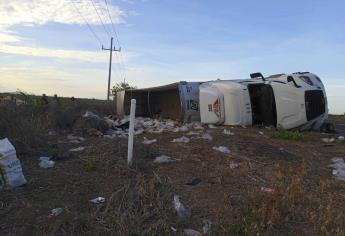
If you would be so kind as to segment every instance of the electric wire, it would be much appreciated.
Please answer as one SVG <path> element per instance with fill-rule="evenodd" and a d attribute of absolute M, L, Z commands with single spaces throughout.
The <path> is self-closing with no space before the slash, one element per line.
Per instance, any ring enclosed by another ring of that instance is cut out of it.
<path fill-rule="evenodd" d="M 79 10 L 77 6 L 76 6 L 74 1 L 73 0 L 69 0 L 73 3 L 72 4 L 76 10 L 87 26 L 88 28 L 99 43 L 103 45 L 103 43 L 101 39 L 100 39 L 92 28 L 91 26 L 86 19 Z"/>
<path fill-rule="evenodd" d="M 99 14 L 97 9 L 95 5 L 93 0 L 90 0 L 97 15 L 103 27 L 103 28 L 105 31 L 109 36 L 110 38 L 111 36 L 109 32 L 105 26 L 103 21 Z"/>

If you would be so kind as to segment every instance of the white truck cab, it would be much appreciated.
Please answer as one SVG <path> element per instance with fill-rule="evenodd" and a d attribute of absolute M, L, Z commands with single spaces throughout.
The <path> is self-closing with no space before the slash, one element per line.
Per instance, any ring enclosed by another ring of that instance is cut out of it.
<path fill-rule="evenodd" d="M 223 80 L 213 81 L 201 84 L 199 93 L 201 122 L 209 124 L 238 125 L 250 125 L 281 126 L 286 129 L 298 128 L 299 130 L 318 129 L 324 123 L 328 116 L 328 112 L 326 95 L 324 87 L 321 81 L 316 75 L 306 72 L 299 72 L 286 75 L 285 74 L 275 75 L 265 78 L 259 73 L 251 74 L 252 79 L 240 80 Z"/>

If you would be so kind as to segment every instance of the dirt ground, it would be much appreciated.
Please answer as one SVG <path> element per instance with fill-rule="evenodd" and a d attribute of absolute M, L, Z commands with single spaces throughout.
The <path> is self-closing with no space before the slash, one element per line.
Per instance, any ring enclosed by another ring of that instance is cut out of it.
<path fill-rule="evenodd" d="M 345 235 L 345 182 L 336 179 L 328 165 L 333 157 L 345 157 L 345 143 L 337 140 L 330 144 L 322 143 L 320 139 L 324 137 L 337 137 L 337 135 L 312 132 L 303 133 L 301 140 L 297 141 L 279 139 L 270 137 L 274 131 L 263 128 L 224 127 L 206 128 L 214 140 L 192 139 L 190 143 L 171 143 L 173 139 L 186 135 L 187 132 L 152 134 L 146 133 L 136 136 L 133 166 L 129 168 L 126 163 L 127 139 L 110 140 L 105 138 L 85 136 L 86 140 L 79 144 L 71 144 L 65 135 L 47 135 L 46 141 L 53 147 L 35 151 L 38 153 L 24 152 L 18 153 L 28 183 L 24 186 L 11 191 L 0 192 L 0 235 L 183 235 L 184 229 L 193 229 L 205 235 Z M 79 146 L 87 147 L 84 151 L 76 152 L 57 161 L 53 168 L 43 169 L 38 166 L 40 156 L 51 155 L 55 147 L 60 154 Z M 191 213 L 191 219 L 181 219 L 176 213 L 173 203 L 174 194 L 179 195 L 182 203 Z M 167 155 L 174 159 L 174 162 L 162 164 L 153 163 L 154 158 L 159 155 Z M 225 146 L 230 150 L 230 154 L 224 154 L 212 148 L 218 146 Z M 149 145 L 142 145 L 143 136 L 149 139 L 158 139 L 156 143 Z M 95 204 L 88 201 L 99 196 L 106 199 L 105 203 Z M 53 208 L 63 208 L 62 213 L 56 216 L 49 216 Z M 196 177 L 200 178 L 201 182 L 194 186 L 186 184 Z M 224 128 L 231 130 L 235 135 L 227 135 L 222 132 Z M 203 233 L 204 222 L 209 222 L 211 227 Z M 231 168 L 234 164 L 238 164 L 238 168 Z"/>

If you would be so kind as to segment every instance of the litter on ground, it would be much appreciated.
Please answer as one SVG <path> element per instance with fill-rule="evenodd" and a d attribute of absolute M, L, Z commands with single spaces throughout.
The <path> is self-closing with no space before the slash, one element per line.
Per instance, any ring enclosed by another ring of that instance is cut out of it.
<path fill-rule="evenodd" d="M 228 154 L 230 153 L 230 151 L 227 147 L 223 146 L 218 146 L 220 147 L 213 147 L 212 149 L 216 150 L 223 153 Z"/>
<path fill-rule="evenodd" d="M 48 216 L 49 218 L 58 216 L 59 215 L 63 212 L 63 209 L 61 208 L 56 208 L 51 210 L 51 214 Z"/>
<path fill-rule="evenodd" d="M 149 145 L 153 143 L 157 142 L 157 139 L 149 140 L 144 138 L 144 142 L 143 140 L 142 144 Z"/>
<path fill-rule="evenodd" d="M 205 234 L 205 235 L 211 231 L 212 222 L 208 220 L 203 220 L 203 225 L 204 223 L 203 228 L 203 234 Z"/>
<path fill-rule="evenodd" d="M 77 147 L 79 148 L 75 148 L 68 150 L 71 152 L 79 152 L 85 150 L 85 147 Z"/>
<path fill-rule="evenodd" d="M 340 141 L 344 141 L 345 140 L 344 136 L 339 136 L 338 139 Z"/>
<path fill-rule="evenodd" d="M 261 187 L 261 191 L 264 192 L 269 193 L 273 193 L 274 191 L 274 189 L 265 187 Z"/>
<path fill-rule="evenodd" d="M 210 141 L 214 140 L 213 139 L 213 138 L 209 133 L 205 133 L 200 136 L 194 137 L 191 138 L 194 139 L 204 139 Z"/>
<path fill-rule="evenodd" d="M 231 132 L 231 130 L 224 129 L 223 132 L 223 134 L 230 135 L 235 135 L 235 133 Z"/>
<path fill-rule="evenodd" d="M 105 198 L 103 197 L 99 197 L 89 200 L 90 202 L 95 204 L 104 203 L 105 202 Z"/>
<path fill-rule="evenodd" d="M 328 167 L 332 168 L 332 173 L 340 180 L 345 181 L 345 163 L 343 158 L 341 157 L 335 157 L 330 160 L 334 163 L 332 165 L 331 163 Z"/>
<path fill-rule="evenodd" d="M 161 155 L 161 156 L 156 157 L 154 161 L 152 162 L 157 163 L 168 163 L 173 161 L 171 158 L 171 157 L 165 155 Z"/>
<path fill-rule="evenodd" d="M 174 195 L 174 197 L 173 201 L 174 207 L 176 211 L 179 216 L 179 217 L 184 218 L 190 218 L 191 216 L 191 214 L 189 210 L 185 208 L 183 204 L 180 201 L 180 197 L 178 195 Z"/>
<path fill-rule="evenodd" d="M 198 177 L 193 177 L 191 181 L 185 184 L 188 185 L 195 186 L 202 182 L 202 180 Z"/>
<path fill-rule="evenodd" d="M 0 140 L 0 182 L 2 182 L 4 187 L 11 189 L 25 184 L 26 180 L 23 174 L 20 160 L 18 159 L 16 154 L 16 150 L 9 140 L 6 138 Z"/>
<path fill-rule="evenodd" d="M 208 127 L 212 129 L 218 128 L 214 125 L 212 124 L 211 124 L 209 124 Z"/>
<path fill-rule="evenodd" d="M 67 137 L 68 140 L 70 140 L 70 142 L 74 142 L 79 143 L 85 141 L 85 138 L 79 136 L 75 136 L 71 134 L 70 133 Z"/>
<path fill-rule="evenodd" d="M 196 135 L 200 135 L 200 133 L 198 132 L 191 131 L 189 132 L 185 135 L 191 136 Z"/>
<path fill-rule="evenodd" d="M 238 163 L 231 162 L 230 165 L 229 165 L 231 169 L 235 169 L 239 167 L 241 165 Z"/>
<path fill-rule="evenodd" d="M 191 229 L 184 229 L 184 234 L 187 236 L 200 236 L 203 235 L 199 232 L 195 230 Z"/>
<path fill-rule="evenodd" d="M 335 141 L 335 139 L 333 138 L 321 138 L 321 141 L 325 143 L 331 143 Z"/>
<path fill-rule="evenodd" d="M 45 169 L 54 167 L 55 163 L 54 161 L 50 160 L 50 157 L 43 156 L 45 157 L 40 157 L 39 160 L 40 161 L 39 164 L 40 167 Z"/>
<path fill-rule="evenodd" d="M 190 141 L 191 140 L 187 137 L 183 136 L 182 137 L 173 139 L 173 141 L 171 142 L 178 143 L 189 143 Z"/>

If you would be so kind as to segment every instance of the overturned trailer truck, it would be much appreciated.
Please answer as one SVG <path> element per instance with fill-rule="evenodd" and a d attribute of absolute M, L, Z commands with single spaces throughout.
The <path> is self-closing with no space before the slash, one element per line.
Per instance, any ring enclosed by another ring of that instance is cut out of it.
<path fill-rule="evenodd" d="M 199 88 L 200 82 L 188 82 L 183 81 L 163 86 L 140 89 L 133 89 L 122 91 L 117 93 L 117 115 L 121 116 L 125 115 L 129 115 L 130 109 L 131 99 L 136 99 L 136 116 L 147 117 L 157 117 L 174 119 L 184 123 L 195 121 L 200 121 L 199 100 Z"/>
<path fill-rule="evenodd" d="M 319 130 L 325 122 L 328 117 L 328 112 L 327 99 L 324 86 L 319 77 L 314 74 L 307 72 L 299 72 L 287 75 L 283 74 L 275 75 L 265 78 L 259 73 L 252 74 L 250 79 L 243 80 L 215 81 L 204 83 L 200 86 L 200 102 L 201 122 L 209 124 L 236 125 L 250 125 L 281 126 L 286 129 L 312 130 Z"/>
<path fill-rule="evenodd" d="M 169 118 L 183 122 L 200 121 L 205 124 L 232 125 L 250 125 L 281 126 L 286 129 L 312 130 L 320 130 L 328 117 L 328 110 L 326 92 L 323 84 L 319 77 L 309 72 L 297 72 L 299 73 L 274 75 L 265 78 L 259 73 L 252 74 L 251 79 L 233 80 L 221 80 L 206 82 L 179 82 L 164 86 L 141 89 L 135 89 L 123 91 L 117 94 L 117 115 L 130 115 L 130 99 L 137 99 L 136 116 Z"/>

